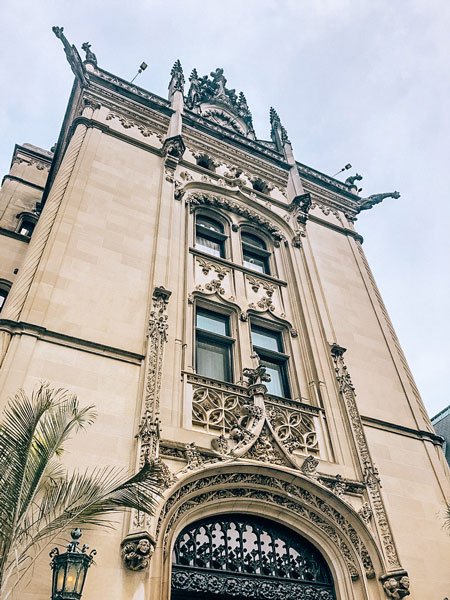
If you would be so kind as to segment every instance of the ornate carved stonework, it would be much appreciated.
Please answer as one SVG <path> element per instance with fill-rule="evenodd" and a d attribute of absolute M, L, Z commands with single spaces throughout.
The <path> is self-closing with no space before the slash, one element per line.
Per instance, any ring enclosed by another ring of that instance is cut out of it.
<path fill-rule="evenodd" d="M 365 523 L 369 523 L 371 518 L 372 518 L 373 512 L 368 502 L 364 502 L 358 513 L 361 517 Z"/>
<path fill-rule="evenodd" d="M 312 205 L 311 195 L 308 193 L 295 197 L 288 208 L 289 211 L 292 215 L 294 222 L 294 229 L 295 233 L 291 243 L 295 247 L 302 248 L 302 243 L 301 238 L 306 236 L 306 225 L 308 218 L 309 211 Z"/>
<path fill-rule="evenodd" d="M 185 144 L 181 135 L 177 135 L 166 139 L 165 139 L 161 150 L 164 160 L 165 176 L 166 180 L 172 183 L 174 182 L 174 176 L 175 170 L 186 149 Z"/>
<path fill-rule="evenodd" d="M 318 477 L 317 471 L 316 470 L 319 464 L 319 462 L 316 458 L 311 455 L 309 455 L 303 462 L 300 469 L 303 474 L 315 479 Z"/>
<path fill-rule="evenodd" d="M 155 542 L 149 534 L 145 532 L 140 532 L 136 534 L 128 536 L 121 542 L 121 554 L 124 565 L 127 569 L 134 571 L 138 571 L 146 569 L 149 565 L 150 559 L 153 554 L 155 547 Z"/>
<path fill-rule="evenodd" d="M 404 571 L 403 573 L 391 576 L 386 576 L 383 580 L 383 589 L 387 597 L 396 600 L 400 600 L 405 597 L 410 595 L 410 581 L 408 576 Z"/>
<path fill-rule="evenodd" d="M 378 474 L 373 464 L 370 454 L 361 419 L 357 406 L 355 390 L 343 358 L 346 349 L 341 347 L 337 344 L 332 344 L 331 349 L 339 390 L 343 397 L 346 405 L 352 430 L 369 494 L 371 506 L 382 542 L 383 549 L 390 567 L 394 569 L 401 568 L 381 495 Z"/>
<path fill-rule="evenodd" d="M 156 538 L 160 535 L 163 525 L 166 540 L 168 533 L 185 513 L 199 506 L 206 507 L 228 498 L 255 500 L 269 504 L 279 509 L 293 512 L 297 516 L 304 518 L 323 531 L 336 547 L 344 559 L 352 579 L 357 579 L 360 574 L 352 556 L 354 551 L 360 558 L 368 578 L 373 578 L 375 574 L 372 561 L 366 546 L 357 532 L 344 515 L 334 508 L 326 501 L 307 490 L 288 481 L 277 479 L 266 475 L 251 473 L 220 473 L 192 481 L 183 485 L 168 498 L 161 511 L 156 529 Z M 169 520 L 165 520 L 171 512 Z"/>
<path fill-rule="evenodd" d="M 163 138 L 163 134 L 160 124 L 146 124 L 139 118 L 126 114 L 122 111 L 120 114 L 113 111 L 109 111 L 105 119 L 109 121 L 117 119 L 126 130 L 135 127 L 139 130 L 143 137 L 149 137 L 155 135 L 162 144 Z"/>
<path fill-rule="evenodd" d="M 235 90 L 226 87 L 227 81 L 223 74 L 223 69 L 218 68 L 208 76 L 199 77 L 196 69 L 193 69 L 189 78 L 190 86 L 186 100 L 187 107 L 201 113 L 205 117 L 221 126 L 240 134 L 254 136 L 252 117 L 243 92 L 236 95 Z"/>
<path fill-rule="evenodd" d="M 382 202 L 385 198 L 392 198 L 397 199 L 400 197 L 400 193 L 396 191 L 392 192 L 379 194 L 374 194 L 366 198 L 364 198 L 359 201 L 358 212 L 370 209 L 377 204 Z"/>
<path fill-rule="evenodd" d="M 318 442 L 312 416 L 299 408 L 297 409 L 290 403 L 280 401 L 276 402 L 270 402 L 266 402 L 268 418 L 278 438 L 288 451 L 300 450 L 304 452 L 318 452 Z"/>
<path fill-rule="evenodd" d="M 281 231 L 270 221 L 256 212 L 237 202 L 233 201 L 226 197 L 219 196 L 205 191 L 191 191 L 186 196 L 186 201 L 191 207 L 205 204 L 220 207 L 243 216 L 250 221 L 263 228 L 269 232 L 274 240 L 275 245 L 279 244 L 281 240 L 286 240 Z"/>

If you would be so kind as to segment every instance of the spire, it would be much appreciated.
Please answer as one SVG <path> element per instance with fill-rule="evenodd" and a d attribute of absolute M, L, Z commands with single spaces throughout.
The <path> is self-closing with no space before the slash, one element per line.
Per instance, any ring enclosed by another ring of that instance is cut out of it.
<path fill-rule="evenodd" d="M 289 172 L 287 189 L 288 199 L 291 202 L 297 198 L 303 196 L 305 192 L 298 172 L 298 168 L 293 153 L 293 149 L 286 130 L 282 124 L 279 116 L 275 109 L 271 106 L 270 114 L 271 138 L 279 152 L 283 154 L 286 161 L 290 167 Z"/>
<path fill-rule="evenodd" d="M 276 145 L 277 149 L 281 152 L 285 144 L 291 145 L 286 130 L 282 124 L 279 116 L 275 109 L 271 106 L 270 112 L 271 138 Z"/>
<path fill-rule="evenodd" d="M 182 95 L 184 92 L 184 88 L 185 80 L 181 64 L 178 58 L 174 64 L 171 71 L 171 79 L 169 85 L 169 100 L 172 100 L 175 92 L 179 91 Z"/>

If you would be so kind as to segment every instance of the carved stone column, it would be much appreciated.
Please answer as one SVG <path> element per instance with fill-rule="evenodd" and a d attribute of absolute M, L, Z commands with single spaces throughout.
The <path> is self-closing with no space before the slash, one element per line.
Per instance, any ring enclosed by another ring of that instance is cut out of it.
<path fill-rule="evenodd" d="M 336 376 L 340 392 L 344 400 L 364 479 L 367 487 L 371 509 L 375 519 L 375 523 L 381 540 L 383 552 L 390 572 L 399 573 L 406 577 L 406 572 L 402 570 L 388 520 L 380 490 L 381 486 L 378 472 L 372 461 L 360 415 L 357 407 L 355 390 L 343 358 L 346 349 L 334 343 L 331 347 L 331 354 L 334 362 Z"/>
<path fill-rule="evenodd" d="M 167 466 L 162 463 L 159 458 L 160 423 L 159 416 L 159 403 L 164 352 L 167 339 L 168 324 L 166 311 L 171 292 L 162 287 L 155 287 L 152 297 L 152 303 L 149 317 L 148 338 L 145 362 L 145 377 L 142 406 L 142 414 L 137 434 L 138 442 L 138 465 L 140 469 L 146 460 L 157 462 L 162 470 L 161 484 L 167 486 L 172 483 L 173 478 Z M 122 548 L 128 540 L 136 543 L 143 537 L 150 539 L 146 532 L 149 522 L 147 515 L 138 511 L 133 511 L 130 528 L 131 534 L 122 542 Z M 122 551 L 123 560 L 127 568 L 131 568 L 127 563 Z"/>

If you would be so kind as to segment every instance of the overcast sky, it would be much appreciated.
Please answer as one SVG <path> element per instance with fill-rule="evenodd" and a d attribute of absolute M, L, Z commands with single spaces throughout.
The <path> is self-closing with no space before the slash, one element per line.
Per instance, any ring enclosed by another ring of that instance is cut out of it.
<path fill-rule="evenodd" d="M 450 157 L 450 0 L 148 0 L 91 2 L 87 0 L 3 0 L 0 45 L 0 174 L 7 173 L 14 144 L 28 142 L 49 149 L 57 139 L 73 78 L 61 45 L 51 31 L 51 25 L 64 26 L 67 37 L 80 48 L 83 41 L 90 41 L 101 67 L 129 80 L 144 59 L 150 66 L 135 83 L 165 97 L 171 66 L 179 57 L 187 77 L 194 66 L 203 75 L 220 66 L 224 68 L 229 87 L 245 92 L 258 137 L 269 138 L 268 110 L 275 106 L 294 146 L 295 159 L 332 175 L 349 161 L 362 176 L 363 195 L 398 190 L 402 198 L 388 200 L 361 215 L 355 227 L 365 237 L 364 248 L 429 412 L 433 415 L 450 403 L 448 378 L 450 373 L 449 266 L 450 250 L 448 181 Z"/>

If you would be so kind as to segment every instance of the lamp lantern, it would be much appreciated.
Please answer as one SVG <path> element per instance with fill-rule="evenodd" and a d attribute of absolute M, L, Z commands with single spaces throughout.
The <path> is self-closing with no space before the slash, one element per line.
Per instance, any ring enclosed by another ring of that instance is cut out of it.
<path fill-rule="evenodd" d="M 51 561 L 50 565 L 53 571 L 52 584 L 52 600 L 80 600 L 81 598 L 88 568 L 91 566 L 97 550 L 93 550 L 88 554 L 89 545 L 84 544 L 80 550 L 78 541 L 82 534 L 81 529 L 77 528 L 71 531 L 72 540 L 67 546 L 67 551 L 61 554 L 58 548 L 54 548 L 50 553 Z"/>

